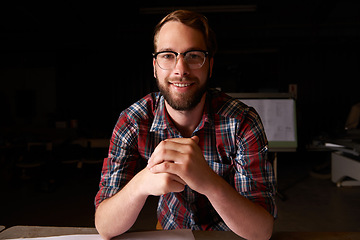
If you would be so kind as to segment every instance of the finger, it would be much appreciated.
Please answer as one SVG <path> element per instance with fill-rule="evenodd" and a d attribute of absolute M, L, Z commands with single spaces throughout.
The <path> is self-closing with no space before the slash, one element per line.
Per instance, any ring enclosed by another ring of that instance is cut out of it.
<path fill-rule="evenodd" d="M 185 146 L 189 145 L 187 144 L 180 143 L 176 141 L 163 141 L 157 146 L 152 155 L 148 161 L 147 168 L 150 168 L 155 165 L 164 162 L 164 161 L 177 162 L 182 158 L 181 154 L 189 150 L 184 149 L 184 145 Z"/>
<path fill-rule="evenodd" d="M 197 136 L 193 136 L 190 138 L 194 141 L 195 141 L 196 144 L 200 143 L 199 142 L 199 137 Z"/>
<path fill-rule="evenodd" d="M 176 164 L 172 162 L 166 161 L 161 163 L 153 166 L 149 169 L 152 173 L 167 173 L 177 176 L 181 177 L 177 174 L 179 170 L 179 164 Z"/>
<path fill-rule="evenodd" d="M 186 184 L 178 182 L 179 181 L 172 180 L 174 181 L 172 181 L 169 183 L 168 192 L 182 192 L 185 188 L 185 186 Z"/>
<path fill-rule="evenodd" d="M 150 158 L 148 160 L 147 168 L 151 168 L 153 165 L 158 164 L 164 161 L 164 159 L 162 157 L 162 151 L 164 151 L 165 147 L 164 141 L 161 141 L 156 147 Z"/>
<path fill-rule="evenodd" d="M 193 150 L 195 146 L 198 147 L 197 143 L 198 137 L 196 136 L 194 136 L 194 140 L 191 138 L 178 138 L 168 139 L 164 141 L 164 145 L 166 149 L 177 151 L 181 153 L 188 153 Z"/>
<path fill-rule="evenodd" d="M 155 149 L 151 156 L 148 160 L 148 162 L 146 167 L 149 169 L 153 166 L 153 165 L 158 164 L 164 161 L 161 157 L 160 154 L 161 156 L 159 148 L 155 148 Z"/>
<path fill-rule="evenodd" d="M 181 144 L 187 145 L 191 144 L 190 145 L 194 143 L 194 141 L 197 145 L 198 144 L 200 140 L 199 141 L 199 137 L 195 135 L 190 138 L 176 138 L 168 139 L 164 140 L 167 142 L 171 142 Z"/>
<path fill-rule="evenodd" d="M 169 142 L 181 144 L 189 144 L 193 143 L 191 141 L 190 142 L 191 138 L 170 138 L 163 141 L 168 142 Z"/>
<path fill-rule="evenodd" d="M 183 185 L 187 185 L 187 184 L 183 179 L 178 176 L 173 174 L 169 174 L 169 175 L 172 180 L 177 182 Z"/>
<path fill-rule="evenodd" d="M 156 191 L 150 191 L 151 196 L 152 195 L 160 195 L 165 194 L 171 192 L 180 192 L 184 190 L 186 183 L 179 177 L 175 175 L 166 173 L 161 173 L 157 174 L 153 174 L 154 176 L 158 175 L 159 178 L 153 183 L 152 183 L 150 188 L 154 187 Z"/>
<path fill-rule="evenodd" d="M 148 169 L 152 168 L 152 167 L 165 162 L 176 163 L 180 163 L 182 162 L 181 159 L 183 157 L 181 153 L 177 151 L 171 150 L 165 150 L 160 153 L 152 156 L 149 160 L 147 166 Z"/>

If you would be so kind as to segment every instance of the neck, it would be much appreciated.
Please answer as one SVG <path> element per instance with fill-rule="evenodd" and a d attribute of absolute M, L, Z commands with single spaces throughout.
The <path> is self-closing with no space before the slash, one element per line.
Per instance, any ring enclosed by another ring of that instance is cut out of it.
<path fill-rule="evenodd" d="M 191 137 L 192 134 L 200 122 L 203 114 L 204 105 L 205 105 L 206 94 L 204 94 L 199 103 L 191 110 L 180 111 L 178 110 L 173 109 L 165 100 L 165 103 L 166 109 L 170 117 L 178 130 L 182 135 L 184 137 Z"/>

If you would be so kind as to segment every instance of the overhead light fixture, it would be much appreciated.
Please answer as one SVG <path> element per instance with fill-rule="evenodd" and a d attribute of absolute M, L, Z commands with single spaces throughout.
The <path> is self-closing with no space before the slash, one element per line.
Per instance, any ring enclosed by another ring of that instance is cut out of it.
<path fill-rule="evenodd" d="M 252 12 L 256 11 L 257 7 L 256 5 L 214 5 L 210 6 L 190 6 L 168 7 L 162 7 L 144 8 L 140 8 L 140 14 L 164 14 L 168 13 L 177 9 L 191 10 L 192 11 L 205 13 L 230 12 Z"/>

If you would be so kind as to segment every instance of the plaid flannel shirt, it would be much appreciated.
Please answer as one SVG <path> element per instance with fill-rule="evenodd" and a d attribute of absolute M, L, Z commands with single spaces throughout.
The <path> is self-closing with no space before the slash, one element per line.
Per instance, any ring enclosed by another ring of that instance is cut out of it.
<path fill-rule="evenodd" d="M 243 196 L 263 207 L 275 217 L 278 216 L 274 198 L 275 192 L 275 181 L 271 164 L 266 160 L 267 141 L 263 127 L 259 116 L 253 108 L 247 106 L 240 101 L 232 98 L 225 94 L 215 90 L 209 90 L 207 94 L 206 105 L 201 121 L 193 134 L 198 136 L 200 140 L 199 145 L 208 164 L 217 174 L 221 176 Z M 104 159 L 98 193 L 95 198 L 96 207 L 105 199 L 114 195 L 132 179 L 134 175 L 146 166 L 148 160 L 156 147 L 164 139 L 182 137 L 170 119 L 165 108 L 163 96 L 159 93 L 153 93 L 146 96 L 122 112 L 114 129 L 110 143 L 108 157 Z M 230 230 L 219 216 L 206 197 L 194 191 L 187 186 L 184 191 L 177 193 L 170 193 L 160 196 L 157 212 L 159 221 L 164 229 L 173 229 L 186 228 L 194 230 Z"/>

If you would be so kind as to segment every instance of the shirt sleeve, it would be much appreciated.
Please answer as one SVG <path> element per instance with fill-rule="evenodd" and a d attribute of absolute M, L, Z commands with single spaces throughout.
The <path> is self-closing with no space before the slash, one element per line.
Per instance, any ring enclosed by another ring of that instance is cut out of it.
<path fill-rule="evenodd" d="M 95 198 L 95 207 L 97 208 L 102 201 L 114 195 L 131 180 L 136 173 L 139 155 L 137 149 L 137 128 L 135 123 L 129 120 L 126 112 L 122 112 L 114 128 L 110 142 L 108 157 L 104 159 L 99 186 L 99 190 Z"/>
<path fill-rule="evenodd" d="M 234 178 L 235 186 L 238 192 L 253 202 L 258 204 L 265 208 L 266 210 L 276 218 L 277 216 L 277 210 L 275 202 L 275 180 L 272 165 L 267 159 L 267 154 L 268 144 L 263 126 L 260 118 L 256 111 L 250 107 L 248 113 L 245 119 L 238 128 L 237 139 L 237 145 L 238 147 L 236 155 L 235 166 L 236 173 Z"/>

